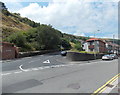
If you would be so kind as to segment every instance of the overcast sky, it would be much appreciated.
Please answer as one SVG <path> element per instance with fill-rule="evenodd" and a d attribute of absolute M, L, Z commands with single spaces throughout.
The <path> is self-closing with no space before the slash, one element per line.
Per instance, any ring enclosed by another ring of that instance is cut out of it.
<path fill-rule="evenodd" d="M 118 33 L 118 2 L 112 2 L 113 0 L 109 0 L 110 2 L 103 2 L 106 0 L 100 0 L 99 2 L 95 0 L 49 0 L 51 1 L 45 0 L 47 2 L 43 2 L 43 0 L 36 0 L 36 2 L 31 1 L 29 0 L 29 2 L 26 2 L 24 0 L 20 0 L 25 2 L 22 2 L 21 2 L 17 0 L 12 0 L 15 2 L 10 2 L 4 0 L 4 1 L 9 11 L 14 12 L 20 13 L 22 17 L 28 17 L 28 18 L 37 22 L 39 22 L 42 24 L 50 24 L 55 28 L 63 32 L 64 33 L 72 34 L 80 36 L 90 36 L 90 37 L 94 35 L 94 32 L 96 37 L 105 38 L 112 38 L 114 34 L 117 39 Z M 99 30 L 101 31 L 98 31 Z"/>

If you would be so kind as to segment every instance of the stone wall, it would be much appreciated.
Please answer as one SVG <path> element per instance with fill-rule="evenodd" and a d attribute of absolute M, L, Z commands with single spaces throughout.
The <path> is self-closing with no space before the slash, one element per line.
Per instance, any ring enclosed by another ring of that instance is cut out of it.
<path fill-rule="evenodd" d="M 67 57 L 68 60 L 75 61 L 86 61 L 90 60 L 101 59 L 104 54 L 94 54 L 96 55 L 92 54 L 84 53 L 72 52 L 68 52 L 66 57 Z"/>

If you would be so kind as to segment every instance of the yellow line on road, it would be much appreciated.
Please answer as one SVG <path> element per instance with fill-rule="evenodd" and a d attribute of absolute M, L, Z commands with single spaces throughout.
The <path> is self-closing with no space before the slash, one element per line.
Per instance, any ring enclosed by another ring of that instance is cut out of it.
<path fill-rule="evenodd" d="M 102 86 L 95 91 L 94 92 L 92 95 L 97 95 L 101 93 L 106 89 L 108 84 L 112 84 L 114 81 L 118 79 L 119 76 L 120 78 L 120 73 L 118 74 L 111 79 Z"/>

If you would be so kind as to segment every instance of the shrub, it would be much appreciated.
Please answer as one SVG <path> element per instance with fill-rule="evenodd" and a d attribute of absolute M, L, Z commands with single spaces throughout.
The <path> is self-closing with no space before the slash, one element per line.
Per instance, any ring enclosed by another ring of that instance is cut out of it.
<path fill-rule="evenodd" d="M 83 50 L 80 43 L 76 43 L 78 44 L 75 44 L 74 48 L 77 50 L 82 51 Z"/>
<path fill-rule="evenodd" d="M 24 47 L 26 42 L 26 39 L 24 35 L 22 34 L 24 33 L 18 32 L 16 33 L 15 33 L 11 35 L 8 37 L 7 37 L 6 41 L 12 43 L 13 43 L 17 46 L 20 47 Z"/>
<path fill-rule="evenodd" d="M 38 27 L 37 31 L 38 29 L 37 36 L 37 42 L 38 42 L 40 47 L 42 48 L 40 49 L 48 50 L 55 49 L 59 49 L 60 47 L 60 45 L 61 39 L 60 39 L 62 35 L 60 33 L 58 30 L 56 30 L 50 26 L 44 25 L 42 25 L 39 27 Z"/>
<path fill-rule="evenodd" d="M 61 40 L 61 44 L 64 49 L 70 49 L 71 47 L 71 45 L 67 39 L 63 38 Z"/>

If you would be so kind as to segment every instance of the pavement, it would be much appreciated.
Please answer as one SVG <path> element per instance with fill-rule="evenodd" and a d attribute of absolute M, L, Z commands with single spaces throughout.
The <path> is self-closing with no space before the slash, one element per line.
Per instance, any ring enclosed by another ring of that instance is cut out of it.
<path fill-rule="evenodd" d="M 36 56 L 23 58 L 22 59 L 14 60 L 7 61 L 2 63 L 2 72 L 0 72 L 2 77 L 2 93 L 93 93 L 108 81 L 113 77 L 118 74 L 118 61 L 117 59 L 109 61 L 96 60 L 92 61 L 84 61 L 72 62 L 66 59 L 66 57 L 61 56 L 59 52 L 57 53 L 53 53 Z M 114 93 L 118 93 L 118 91 L 114 91 Z M 110 91 L 111 92 L 113 89 Z"/>

